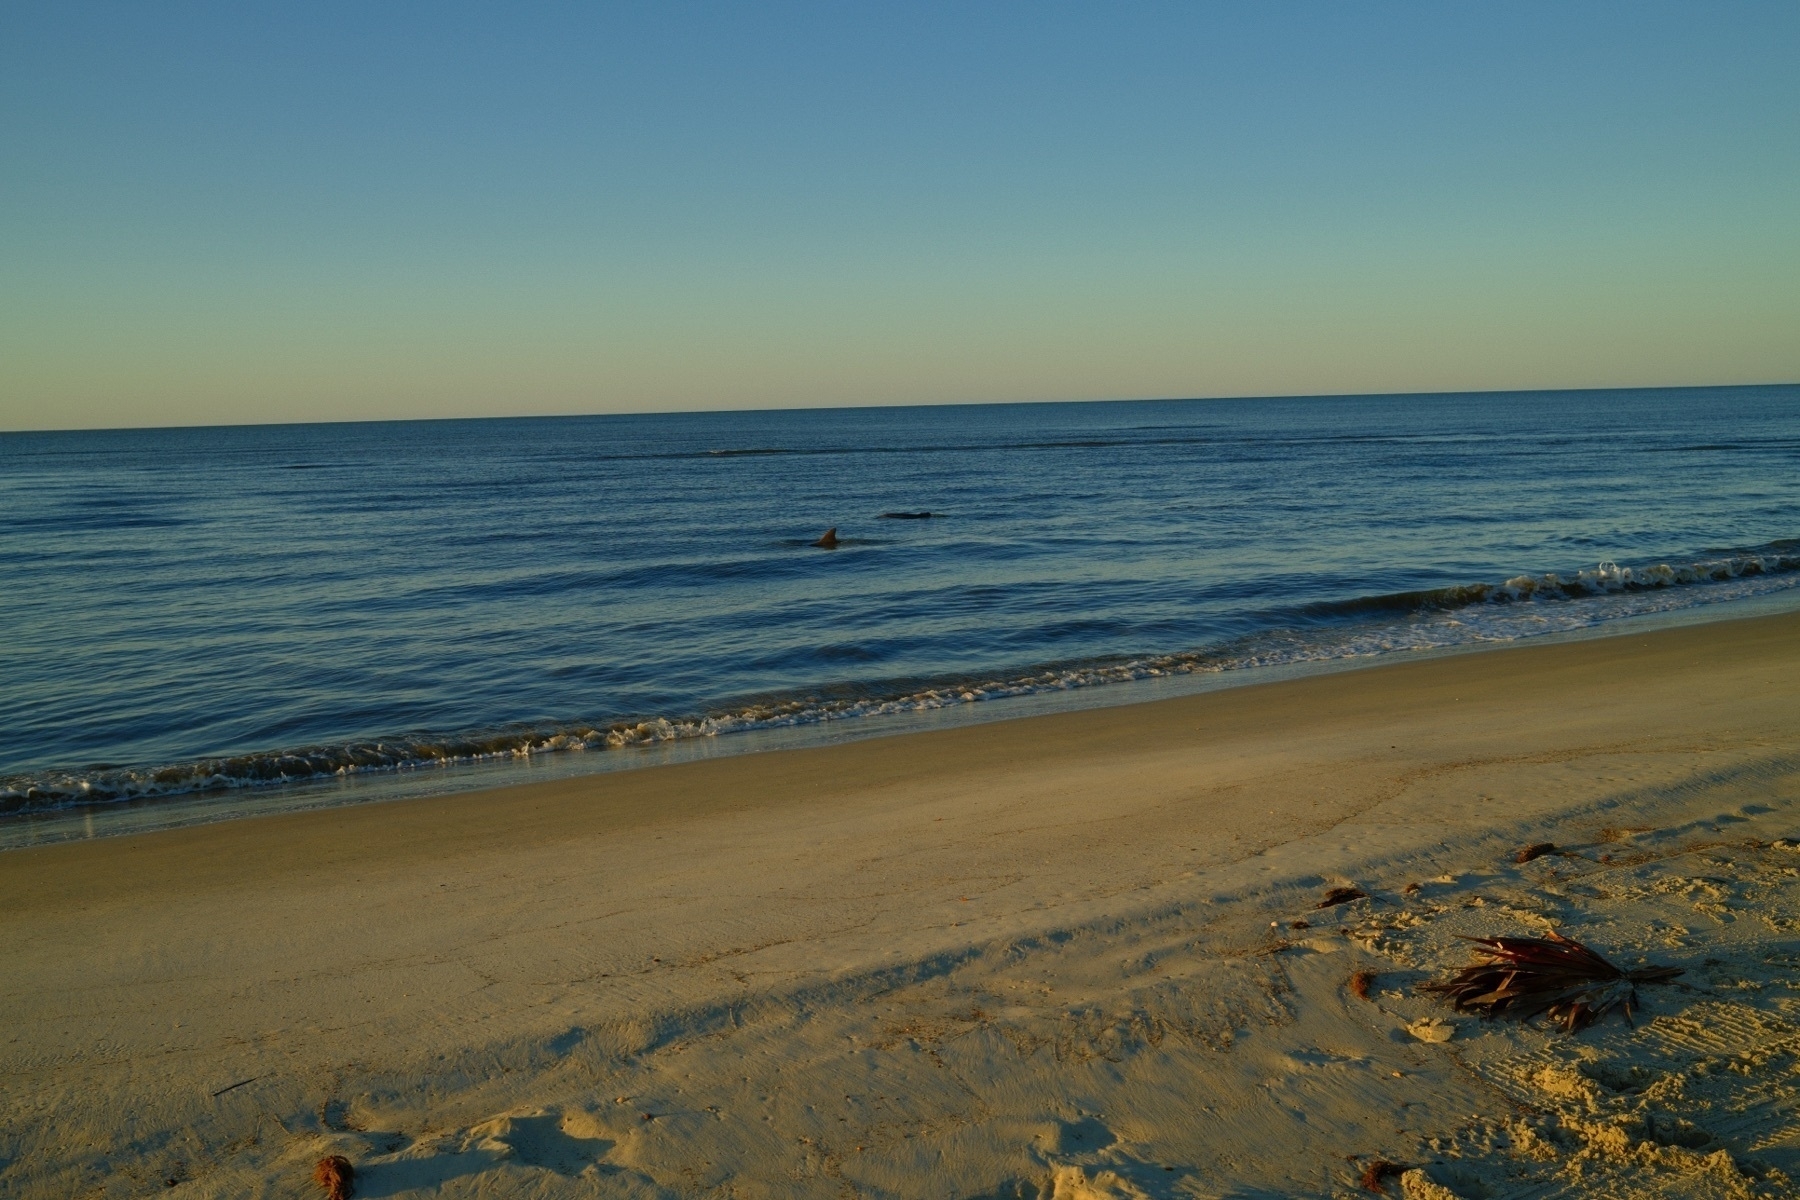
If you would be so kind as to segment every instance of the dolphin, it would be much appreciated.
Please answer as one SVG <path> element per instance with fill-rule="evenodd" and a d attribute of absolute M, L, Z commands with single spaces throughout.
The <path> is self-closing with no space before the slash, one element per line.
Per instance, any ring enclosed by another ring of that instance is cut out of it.
<path fill-rule="evenodd" d="M 839 543 L 836 527 L 831 527 L 818 539 L 811 545 L 823 548 L 836 548 Z"/>

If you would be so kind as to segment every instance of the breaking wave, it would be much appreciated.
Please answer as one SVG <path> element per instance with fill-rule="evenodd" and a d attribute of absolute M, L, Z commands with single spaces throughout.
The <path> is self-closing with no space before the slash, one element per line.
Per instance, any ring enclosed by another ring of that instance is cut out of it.
<path fill-rule="evenodd" d="M 354 775 L 447 767 L 565 752 L 589 752 L 758 730 L 942 708 L 996 699 L 1174 676 L 1316 662 L 1501 641 L 1590 627 L 1618 619 L 1744 598 L 1800 583 L 1800 539 L 1788 539 L 1676 565 L 1621 566 L 1610 561 L 1570 574 L 1520 575 L 1498 583 L 1479 583 L 1310 604 L 1263 614 L 1266 630 L 1202 649 L 1113 660 L 1085 660 L 987 676 L 879 681 L 808 693 L 738 700 L 699 715 L 549 726 L 516 726 L 451 735 L 418 734 L 147 766 L 40 772 L 0 779 L 0 814 L 36 813 L 69 806 L 270 786 Z"/>

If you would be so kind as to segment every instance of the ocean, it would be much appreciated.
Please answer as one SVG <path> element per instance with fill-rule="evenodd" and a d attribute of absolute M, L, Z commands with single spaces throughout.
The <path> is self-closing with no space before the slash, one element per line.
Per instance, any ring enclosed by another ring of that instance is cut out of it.
<path fill-rule="evenodd" d="M 919 722 L 1105 704 L 1299 671 L 1647 622 L 1800 607 L 1800 386 L 882 408 L 0 434 L 0 845 L 491 783 L 917 727 Z M 836 547 L 811 544 L 834 526 Z"/>

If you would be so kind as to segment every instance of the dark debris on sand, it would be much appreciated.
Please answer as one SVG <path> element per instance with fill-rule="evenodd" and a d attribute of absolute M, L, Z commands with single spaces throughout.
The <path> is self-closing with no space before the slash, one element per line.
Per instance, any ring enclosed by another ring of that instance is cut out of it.
<path fill-rule="evenodd" d="M 1339 886 L 1330 889 L 1315 907 L 1315 911 L 1344 904 L 1360 899 L 1368 898 L 1368 893 L 1359 888 L 1352 886 Z"/>
<path fill-rule="evenodd" d="M 1459 1012 L 1474 1012 L 1488 1018 L 1504 1016 L 1525 1020 L 1545 1013 L 1571 1033 L 1593 1023 L 1618 1006 L 1629 1024 L 1637 998 L 1635 984 L 1665 982 L 1682 973 L 1680 968 L 1662 966 L 1623 971 L 1583 944 L 1551 931 L 1546 938 L 1506 937 L 1465 939 L 1479 945 L 1478 960 L 1446 981 L 1421 983 L 1418 990 L 1445 995 Z"/>
<path fill-rule="evenodd" d="M 319 1159 L 313 1171 L 313 1181 L 325 1191 L 327 1200 L 349 1200 L 353 1193 L 355 1170 L 349 1160 L 339 1154 Z"/>
<path fill-rule="evenodd" d="M 1377 1193 L 1386 1194 L 1386 1180 L 1403 1174 L 1409 1168 L 1384 1159 L 1375 1159 L 1365 1167 L 1359 1179 L 1359 1184 L 1363 1189 Z"/>

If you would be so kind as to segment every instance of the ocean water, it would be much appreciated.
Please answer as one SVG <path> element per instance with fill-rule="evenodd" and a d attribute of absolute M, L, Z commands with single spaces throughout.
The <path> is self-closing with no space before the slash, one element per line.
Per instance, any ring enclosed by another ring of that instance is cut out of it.
<path fill-rule="evenodd" d="M 1800 386 L 1754 388 L 854 409 L 0 435 L 0 826 L 79 809 L 87 832 L 106 832 L 109 815 L 222 791 L 277 797 L 321 780 L 486 780 L 494 762 L 592 762 L 690 738 L 751 750 L 772 730 L 952 708 L 1024 696 L 1058 696 L 1072 706 L 1132 697 L 1132 683 L 1507 641 L 1700 608 L 1718 616 L 1800 598 Z M 831 550 L 810 545 L 829 526 L 842 540 Z"/>

